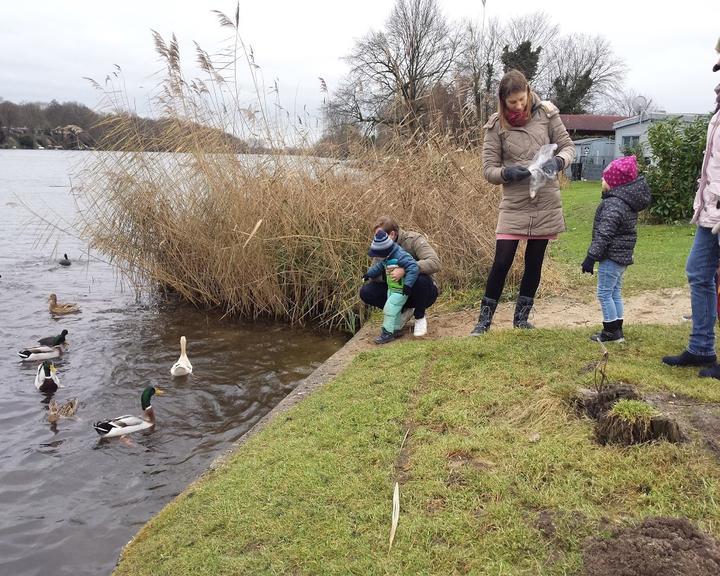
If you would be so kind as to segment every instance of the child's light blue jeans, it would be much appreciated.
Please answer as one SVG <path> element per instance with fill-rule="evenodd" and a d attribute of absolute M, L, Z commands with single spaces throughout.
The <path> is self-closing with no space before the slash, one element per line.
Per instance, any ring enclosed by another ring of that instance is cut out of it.
<path fill-rule="evenodd" d="M 400 325 L 401 319 L 401 311 L 408 298 L 404 293 L 393 290 L 388 290 L 387 300 L 383 309 L 384 314 L 383 327 L 385 330 L 392 333 L 396 330 L 399 330 L 403 327 Z"/>
<path fill-rule="evenodd" d="M 611 322 L 623 318 L 624 309 L 621 292 L 623 277 L 626 267 L 615 262 L 609 259 L 599 261 L 598 272 L 598 278 L 597 295 L 601 308 L 603 316 L 603 322 Z"/>

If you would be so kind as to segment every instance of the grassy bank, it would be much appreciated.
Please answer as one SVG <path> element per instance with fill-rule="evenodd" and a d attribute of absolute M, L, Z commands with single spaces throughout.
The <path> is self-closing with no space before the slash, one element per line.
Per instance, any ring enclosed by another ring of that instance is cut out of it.
<path fill-rule="evenodd" d="M 225 466 L 198 482 L 146 526 L 124 555 L 116 573 L 122 576 L 261 573 L 304 574 L 579 574 L 583 538 L 647 515 L 687 516 L 709 533 L 720 536 L 720 466 L 697 439 L 685 444 L 658 443 L 629 448 L 602 447 L 593 442 L 591 422 L 574 414 L 566 400 L 577 387 L 593 385 L 592 365 L 600 352 L 583 331 L 537 330 L 533 332 L 499 331 L 482 338 L 427 342 L 404 342 L 358 356 L 349 369 L 243 446 Z M 720 402 L 720 386 L 695 377 L 693 371 L 665 368 L 657 359 L 667 351 L 681 349 L 687 337 L 687 327 L 629 328 L 630 344 L 611 350 L 609 377 L 636 385 L 642 392 L 660 391 L 708 402 Z M 395 545 L 387 551 L 393 482 L 401 484 L 401 516 Z"/>
<path fill-rule="evenodd" d="M 645 290 L 664 288 L 684 287 L 687 283 L 685 272 L 685 261 L 693 241 L 694 225 L 659 225 L 639 224 L 638 229 L 638 241 L 634 255 L 635 263 L 628 268 L 625 277 L 625 292 L 629 294 Z M 568 189 L 563 191 L 563 203 L 567 230 L 553 246 L 551 250 L 552 257 L 563 265 L 568 274 L 573 278 L 573 284 L 579 287 L 595 285 L 596 279 L 580 273 L 580 265 L 585 256 L 592 237 L 592 227 L 595 210 L 600 200 L 599 182 L 573 182 Z"/>

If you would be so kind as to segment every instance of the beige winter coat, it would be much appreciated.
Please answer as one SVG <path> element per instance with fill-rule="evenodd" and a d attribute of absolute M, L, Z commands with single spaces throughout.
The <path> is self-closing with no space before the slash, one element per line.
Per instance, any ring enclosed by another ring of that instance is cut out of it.
<path fill-rule="evenodd" d="M 397 243 L 407 252 L 412 256 L 418 264 L 420 273 L 430 276 L 434 283 L 437 284 L 433 275 L 441 270 L 441 263 L 436 251 L 429 243 L 426 237 L 422 234 L 417 232 L 400 229 L 398 233 Z M 383 281 L 382 277 L 371 279 L 374 281 Z M 378 259 L 373 259 L 374 264 Z"/>
<path fill-rule="evenodd" d="M 486 131 L 483 146 L 483 165 L 485 178 L 492 184 L 503 184 L 502 197 L 496 233 L 532 236 L 545 236 L 557 234 L 565 230 L 558 179 L 554 178 L 539 190 L 533 200 L 529 197 L 529 178 L 519 182 L 507 183 L 502 179 L 501 168 L 513 165 L 529 166 L 534 156 L 543 144 L 557 143 L 555 154 L 564 160 L 564 167 L 568 167 L 575 158 L 575 148 L 559 116 L 559 109 L 549 101 L 541 101 L 533 94 L 534 99 L 531 117 L 525 126 L 503 128 L 496 112 L 484 127 Z"/>

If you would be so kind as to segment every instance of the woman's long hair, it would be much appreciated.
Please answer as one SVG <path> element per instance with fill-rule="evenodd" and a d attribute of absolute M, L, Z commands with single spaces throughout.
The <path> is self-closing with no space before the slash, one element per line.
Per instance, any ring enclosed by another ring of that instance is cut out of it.
<path fill-rule="evenodd" d="M 525 91 L 527 94 L 527 102 L 525 111 L 529 119 L 532 110 L 533 100 L 532 93 L 528 82 L 523 73 L 515 69 L 511 69 L 502 78 L 499 84 L 498 91 L 498 109 L 497 109 L 502 127 L 507 129 L 508 125 L 505 115 L 507 111 L 505 100 L 511 95 L 516 93 Z"/>

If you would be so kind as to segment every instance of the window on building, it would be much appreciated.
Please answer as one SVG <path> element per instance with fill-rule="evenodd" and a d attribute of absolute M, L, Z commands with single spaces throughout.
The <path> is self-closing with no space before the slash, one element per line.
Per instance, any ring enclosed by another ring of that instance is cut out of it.
<path fill-rule="evenodd" d="M 639 136 L 623 136 L 622 139 L 622 147 L 625 148 L 629 148 L 635 146 L 639 144 Z"/>

